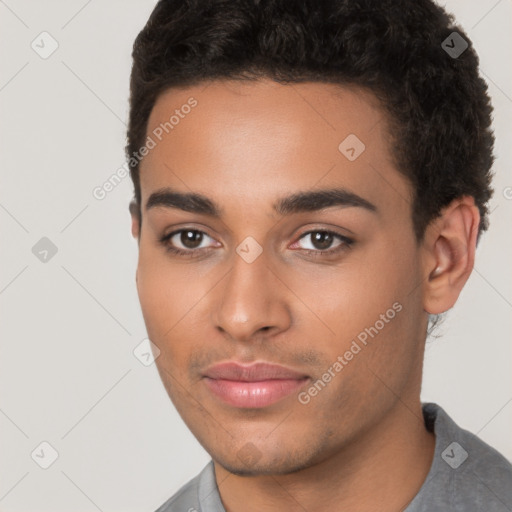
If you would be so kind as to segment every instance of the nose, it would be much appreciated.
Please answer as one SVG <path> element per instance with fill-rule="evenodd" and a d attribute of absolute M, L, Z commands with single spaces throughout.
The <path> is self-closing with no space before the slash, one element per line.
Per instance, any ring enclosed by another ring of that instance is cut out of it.
<path fill-rule="evenodd" d="M 248 263 L 236 254 L 231 270 L 217 287 L 216 294 L 212 295 L 213 307 L 213 321 L 216 328 L 220 331 L 227 334 L 233 339 L 239 341 L 249 341 L 255 337 L 263 334 L 270 336 L 286 330 L 291 326 L 290 292 L 277 275 L 276 270 L 269 267 L 266 257 L 262 253 L 254 262 Z"/>

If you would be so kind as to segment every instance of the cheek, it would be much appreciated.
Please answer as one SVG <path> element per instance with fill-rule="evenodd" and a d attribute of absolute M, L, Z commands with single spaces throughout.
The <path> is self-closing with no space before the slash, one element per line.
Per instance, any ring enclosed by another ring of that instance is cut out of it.
<path fill-rule="evenodd" d="M 194 281 L 186 278 L 183 273 L 171 268 L 159 255 L 150 255 L 141 251 L 139 260 L 137 289 L 148 337 L 160 350 L 159 356 L 155 361 L 160 377 L 169 396 L 176 407 L 180 410 L 180 404 L 188 402 L 183 395 L 183 390 L 187 388 L 187 374 L 188 362 L 194 349 L 193 344 L 187 342 L 187 332 L 185 328 L 190 325 L 188 321 L 198 294 L 191 288 Z"/>
<path fill-rule="evenodd" d="M 393 390 L 400 396 L 408 386 L 408 383 L 415 373 L 423 351 L 422 338 L 423 311 L 421 299 L 420 272 L 416 251 L 409 238 L 408 241 L 398 241 L 382 245 L 381 250 L 375 253 L 375 259 L 371 267 L 369 261 L 365 273 L 361 268 L 353 299 L 357 309 L 354 313 L 359 319 L 356 333 L 351 333 L 354 338 L 361 336 L 366 342 L 358 360 L 364 367 L 366 379 L 367 392 L 390 398 L 394 396 L 389 390 Z"/>
<path fill-rule="evenodd" d="M 158 267 L 148 260 L 146 262 L 142 256 L 139 260 L 137 288 L 140 302 L 148 333 L 154 335 L 158 333 L 158 337 L 161 337 L 162 333 L 171 327 L 173 318 L 172 282 L 169 278 L 168 274 L 164 274 L 158 271 Z"/>
<path fill-rule="evenodd" d="M 348 340 L 362 329 L 374 324 L 397 301 L 402 303 L 411 299 L 409 295 L 416 283 L 418 273 L 414 266 L 414 258 L 409 249 L 403 248 L 400 252 L 383 244 L 379 244 L 379 250 L 362 250 L 352 255 L 338 265 L 311 267 L 304 270 L 296 269 L 288 279 L 294 291 L 310 312 L 305 316 L 316 322 L 320 321 L 328 328 L 337 340 Z"/>
<path fill-rule="evenodd" d="M 383 236 L 370 250 L 360 251 L 338 267 L 317 269 L 314 274 L 298 280 L 294 290 L 318 318 L 308 315 L 313 323 L 319 326 L 318 319 L 329 328 L 330 336 L 319 336 L 317 347 L 333 362 L 348 350 L 358 351 L 356 356 L 347 355 L 352 358 L 344 374 L 348 377 L 354 372 L 358 373 L 357 379 L 373 381 L 372 373 L 365 370 L 366 364 L 391 380 L 393 371 L 410 366 L 420 351 L 421 318 L 422 312 L 419 282 L 420 276 L 415 249 L 409 240 L 387 241 Z M 353 344 L 354 340 L 360 345 L 361 351 Z"/>
<path fill-rule="evenodd" d="M 192 266 L 182 265 L 171 265 L 164 254 L 160 254 L 157 250 L 148 249 L 148 250 L 141 249 L 139 256 L 137 288 L 142 311 L 149 337 L 162 348 L 169 351 L 170 341 L 187 323 L 187 319 L 193 312 L 194 308 L 200 301 L 205 291 L 201 289 L 201 281 L 192 273 Z"/>

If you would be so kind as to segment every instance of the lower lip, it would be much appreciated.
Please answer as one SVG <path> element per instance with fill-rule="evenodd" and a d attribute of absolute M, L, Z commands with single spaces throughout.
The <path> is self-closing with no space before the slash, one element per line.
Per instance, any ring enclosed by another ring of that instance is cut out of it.
<path fill-rule="evenodd" d="M 205 382 L 211 391 L 224 402 L 230 405 L 241 408 L 260 408 L 268 406 L 288 396 L 302 387 L 308 378 L 298 379 L 277 379 L 252 382 L 237 381 L 218 379 L 212 379 L 205 376 Z"/>

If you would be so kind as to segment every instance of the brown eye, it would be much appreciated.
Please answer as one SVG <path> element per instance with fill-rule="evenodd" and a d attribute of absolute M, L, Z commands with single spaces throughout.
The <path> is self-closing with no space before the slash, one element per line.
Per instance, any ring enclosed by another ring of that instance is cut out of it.
<path fill-rule="evenodd" d="M 314 232 L 316 233 L 311 233 L 312 237 L 311 236 L 312 245 L 317 249 L 321 250 L 325 250 L 329 249 L 333 242 L 334 238 L 333 234 L 328 232 Z"/>
<path fill-rule="evenodd" d="M 301 236 L 298 243 L 303 240 L 310 240 L 310 247 L 300 247 L 309 252 L 328 252 L 335 251 L 346 246 L 348 246 L 354 242 L 345 236 L 332 232 L 323 230 L 318 230 L 316 231 L 311 231 L 306 233 Z M 332 246 L 337 240 L 338 242 L 333 248 Z"/>
<path fill-rule="evenodd" d="M 182 230 L 179 234 L 179 240 L 181 244 L 185 247 L 189 249 L 194 249 L 199 248 L 197 244 L 199 241 L 199 245 L 203 238 L 203 233 L 199 231 L 193 230 Z"/>
<path fill-rule="evenodd" d="M 171 253 L 178 255 L 193 256 L 203 252 L 212 248 L 212 243 L 208 244 L 208 239 L 214 240 L 204 232 L 196 229 L 184 228 L 163 236 L 160 240 L 160 244 L 164 245 L 165 249 Z"/>

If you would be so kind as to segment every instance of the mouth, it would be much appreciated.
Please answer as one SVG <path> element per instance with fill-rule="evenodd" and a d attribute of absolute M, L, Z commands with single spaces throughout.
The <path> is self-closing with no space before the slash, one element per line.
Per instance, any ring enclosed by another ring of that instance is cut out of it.
<path fill-rule="evenodd" d="M 260 362 L 249 365 L 244 365 L 234 362 L 225 362 L 213 366 L 206 370 L 203 379 L 209 391 L 223 402 L 229 405 L 240 408 L 263 408 L 275 403 L 297 391 L 309 380 L 309 376 L 288 368 L 278 365 Z"/>

